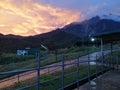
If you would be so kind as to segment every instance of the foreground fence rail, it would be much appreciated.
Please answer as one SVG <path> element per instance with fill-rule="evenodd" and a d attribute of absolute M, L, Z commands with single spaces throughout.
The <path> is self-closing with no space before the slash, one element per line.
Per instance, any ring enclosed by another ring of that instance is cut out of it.
<path fill-rule="evenodd" d="M 97 78 L 100 74 L 102 74 L 107 71 L 116 67 L 118 69 L 119 69 L 118 64 L 118 59 L 116 56 L 115 62 L 114 64 L 109 61 L 114 58 L 107 57 L 111 59 L 109 59 L 106 61 L 104 61 L 103 57 L 101 61 L 100 57 L 102 57 L 97 54 L 93 55 L 89 55 L 83 58 L 78 57 L 75 59 L 70 61 L 66 61 L 65 58 L 65 56 L 62 56 L 61 62 L 58 63 L 40 67 L 40 56 L 38 59 L 38 66 L 37 68 L 33 68 L 29 69 L 19 70 L 4 72 L 0 72 L 0 75 L 4 75 L 15 74 L 15 75 L 11 77 L 6 79 L 0 80 L 0 85 L 6 83 L 9 81 L 13 81 L 13 84 L 10 85 L 13 85 L 17 83 L 19 84 L 24 83 L 25 83 L 24 85 L 17 85 L 21 87 L 17 87 L 16 90 L 27 90 L 25 89 L 36 90 L 34 89 L 39 90 L 58 90 L 71 89 L 78 88 L 79 90 L 79 86 L 83 84 L 88 81 L 90 82 L 93 78 Z M 28 80 L 30 81 L 26 83 L 25 82 Z M 10 86 L 9 83 L 8 84 L 8 86 Z M 2 86 L 0 87 L 1 88 Z"/>

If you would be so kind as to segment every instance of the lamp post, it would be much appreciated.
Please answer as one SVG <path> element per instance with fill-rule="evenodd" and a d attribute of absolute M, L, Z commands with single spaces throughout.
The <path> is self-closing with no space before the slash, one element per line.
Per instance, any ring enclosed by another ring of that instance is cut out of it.
<path fill-rule="evenodd" d="M 101 37 L 101 54 L 103 54 L 103 39 Z"/>
<path fill-rule="evenodd" d="M 94 42 L 97 40 L 95 38 L 91 37 L 91 39 L 90 39 L 93 44 L 94 44 Z M 94 52 L 94 45 L 93 46 L 92 52 L 93 50 Z"/>
<path fill-rule="evenodd" d="M 37 90 L 40 90 L 39 86 L 40 84 L 40 49 L 38 52 L 38 65 L 37 78 Z"/>

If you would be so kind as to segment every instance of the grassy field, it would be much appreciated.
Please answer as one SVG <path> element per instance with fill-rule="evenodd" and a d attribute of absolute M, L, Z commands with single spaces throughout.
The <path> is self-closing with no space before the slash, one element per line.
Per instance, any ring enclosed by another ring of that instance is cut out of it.
<path fill-rule="evenodd" d="M 42 55 L 40 58 L 41 60 L 41 66 L 43 66 L 58 62 L 60 62 L 62 59 L 63 54 L 65 56 L 65 60 L 69 60 L 77 58 L 81 56 L 88 55 L 86 54 L 94 52 L 96 51 L 100 51 L 100 47 L 91 46 L 87 47 L 83 47 L 85 46 L 81 47 L 74 47 L 68 48 L 60 49 L 59 48 L 58 53 L 56 57 L 55 52 L 56 51 L 49 51 L 49 54 Z M 4 53 L 0 55 L 0 72 L 15 70 L 25 69 L 32 68 L 36 68 L 38 64 L 38 62 L 36 61 L 39 59 L 35 56 L 17 56 L 16 54 Z M 4 78 L 3 75 L 0 75 L 0 79 Z M 105 49 L 109 49 L 109 47 L 105 46 L 104 47 Z M 57 57 L 57 59 L 55 58 Z"/>
<path fill-rule="evenodd" d="M 43 90 L 56 90 L 60 88 L 61 88 L 62 83 L 61 80 L 62 82 L 61 75 L 62 75 L 61 71 L 59 71 L 49 74 L 41 76 L 40 85 L 40 89 Z M 77 69 L 77 68 L 78 67 L 74 66 L 73 67 L 66 69 L 64 73 L 65 73 L 64 80 L 64 85 L 68 85 L 74 82 L 78 79 L 77 72 L 78 74 Z M 9 87 L 2 89 L 0 90 L 16 90 L 14 89 L 19 88 L 27 85 L 36 83 L 36 78 L 33 78 L 22 82 L 16 83 L 13 85 Z M 79 75 L 79 79 L 86 77 L 88 74 L 88 66 L 86 65 L 80 65 L 79 70 L 80 70 Z M 96 72 L 96 68 L 95 67 L 97 66 L 91 66 L 90 69 L 90 74 L 92 74 Z M 35 90 L 36 87 L 31 87 L 30 89 L 26 89 L 29 90 Z M 101 66 L 96 67 L 100 70 L 102 70 Z"/>
<path fill-rule="evenodd" d="M 15 54 L 7 54 L 9 53 L 5 54 L 3 54 L 5 53 L 1 54 L 0 61 L 1 62 L 0 65 L 0 72 L 10 71 L 15 70 L 25 69 L 36 68 L 38 64 L 37 59 L 38 61 L 38 58 L 34 56 L 18 56 Z M 60 62 L 62 59 L 63 54 L 65 56 L 65 60 L 69 60 L 77 58 L 81 56 L 86 55 L 89 53 L 91 53 L 97 51 L 97 48 L 93 47 L 72 47 L 70 48 L 60 49 L 58 50 L 57 61 L 56 58 L 55 53 L 54 51 L 50 51 L 50 53 L 46 55 L 42 55 L 40 59 L 41 59 L 41 66 L 43 66 L 58 62 Z M 1 79 L 12 76 L 12 75 L 16 75 L 14 74 L 11 74 L 7 75 L 0 75 L 0 79 Z"/>
<path fill-rule="evenodd" d="M 105 61 L 109 61 L 110 63 L 117 64 L 117 63 L 120 64 L 120 51 L 116 51 L 111 54 L 110 52 L 105 58 Z M 111 61 L 110 59 L 111 57 Z"/>
<path fill-rule="evenodd" d="M 41 66 L 43 66 L 51 64 L 56 62 L 60 62 L 62 59 L 63 54 L 65 56 L 65 60 L 69 60 L 74 59 L 81 56 L 87 55 L 89 53 L 96 52 L 94 51 L 99 51 L 100 49 L 101 48 L 97 48 L 93 46 L 91 47 L 76 47 L 61 49 L 58 50 L 57 61 L 56 58 L 55 53 L 54 51 L 50 51 L 50 53 L 46 55 L 41 56 Z M 5 63 L 4 60 L 5 59 L 1 59 L 3 64 L 0 63 L 0 72 L 3 71 L 7 71 L 22 69 L 32 68 L 37 67 L 38 63 L 37 62 L 37 57 L 33 56 L 18 56 L 11 54 L 5 55 L 7 54 L 3 54 L 2 58 L 7 58 Z M 41 83 L 42 87 L 41 88 L 46 90 L 50 90 L 50 89 L 54 90 L 53 89 L 54 86 L 55 90 L 61 87 L 61 72 L 57 72 L 47 75 L 45 75 L 41 77 Z M 76 68 L 74 67 L 72 68 L 70 68 L 65 71 L 66 75 L 64 76 L 66 76 L 65 81 L 65 85 L 69 84 L 74 81 L 76 81 L 77 75 L 76 76 L 77 71 L 76 73 Z M 23 82 L 17 83 L 14 85 L 8 88 L 2 90 L 14 90 L 16 88 L 21 87 L 26 85 L 35 83 L 36 81 L 36 80 L 34 77 L 33 79 L 27 80 Z M 82 73 L 82 69 L 83 67 L 87 69 L 87 66 L 81 66 L 80 69 L 81 67 L 80 78 L 87 76 L 87 70 L 84 70 Z M 91 68 L 91 73 L 94 73 L 95 72 L 95 68 L 93 65 Z M 120 52 L 115 52 L 112 54 L 118 55 L 118 58 L 120 58 Z M 0 76 L 1 79 L 6 77 L 7 76 Z M 49 79 L 53 79 L 51 78 L 57 78 L 52 81 Z M 36 88 L 34 87 L 29 90 L 33 90 Z M 99 71 L 101 68 L 100 66 L 100 68 Z M 48 82 L 45 81 L 47 80 Z M 9 59 L 10 57 L 10 61 Z M 69 74 L 71 75 L 68 75 Z"/>
<path fill-rule="evenodd" d="M 14 54 L 9 54 L 3 53 L 0 57 L 0 72 L 14 70 L 22 69 L 33 68 L 37 67 L 37 60 L 38 58 L 34 56 L 18 56 Z M 67 48 L 58 50 L 57 61 L 56 58 L 55 53 L 52 51 L 50 51 L 50 53 L 46 55 L 42 56 L 41 56 L 40 60 L 41 58 L 41 66 L 48 65 L 56 62 L 60 62 L 62 58 L 63 54 L 65 56 L 66 60 L 69 60 L 77 58 L 78 56 L 82 56 L 92 52 L 97 51 L 97 50 L 90 47 L 86 48 L 87 47 L 74 47 L 70 48 L 69 49 Z M 95 51 L 91 51 L 91 49 L 93 50 Z M 87 51 L 90 50 L 90 52 Z"/>
<path fill-rule="evenodd" d="M 109 53 L 103 57 L 104 59 L 103 58 L 103 63 L 118 64 L 120 64 L 120 51 L 115 51 L 111 53 Z M 101 60 L 98 60 L 98 62 L 101 62 Z"/>

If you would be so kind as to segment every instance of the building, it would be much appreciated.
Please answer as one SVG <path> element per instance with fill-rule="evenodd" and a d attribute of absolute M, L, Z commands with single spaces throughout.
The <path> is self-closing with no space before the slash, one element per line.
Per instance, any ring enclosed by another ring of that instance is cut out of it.
<path fill-rule="evenodd" d="M 26 50 L 17 50 L 17 55 L 28 55 L 28 51 Z"/>
<path fill-rule="evenodd" d="M 21 50 L 17 50 L 17 55 L 33 55 L 37 56 L 37 55 L 39 51 L 39 49 L 31 48 L 27 49 L 29 48 Z"/>
<path fill-rule="evenodd" d="M 33 48 L 29 48 L 31 49 L 27 49 L 28 55 L 33 55 L 37 56 L 38 52 L 39 54 L 39 49 Z"/>

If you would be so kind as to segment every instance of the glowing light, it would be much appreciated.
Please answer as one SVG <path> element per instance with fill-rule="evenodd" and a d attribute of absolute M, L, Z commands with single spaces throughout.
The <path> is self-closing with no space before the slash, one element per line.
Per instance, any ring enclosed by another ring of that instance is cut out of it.
<path fill-rule="evenodd" d="M 95 38 L 91 38 L 91 41 L 94 42 L 95 40 Z"/>

